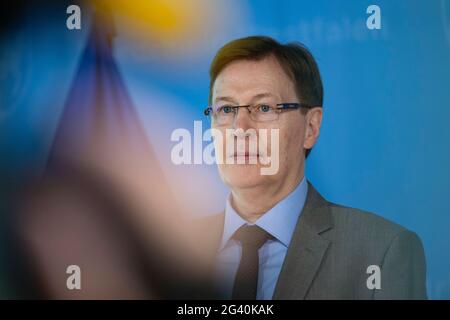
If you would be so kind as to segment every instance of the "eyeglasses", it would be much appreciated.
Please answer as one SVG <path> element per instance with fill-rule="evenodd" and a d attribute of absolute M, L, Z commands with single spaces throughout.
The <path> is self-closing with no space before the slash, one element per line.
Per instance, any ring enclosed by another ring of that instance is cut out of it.
<path fill-rule="evenodd" d="M 210 106 L 204 110 L 204 114 L 210 118 L 211 122 L 217 125 L 227 125 L 233 123 L 239 108 L 245 108 L 248 110 L 250 119 L 256 122 L 265 122 L 278 120 L 280 113 L 284 110 L 291 110 L 301 108 L 311 108 L 311 106 L 300 103 L 286 103 L 274 104 L 260 103 L 262 104 L 236 106 L 230 105 L 214 106 Z"/>

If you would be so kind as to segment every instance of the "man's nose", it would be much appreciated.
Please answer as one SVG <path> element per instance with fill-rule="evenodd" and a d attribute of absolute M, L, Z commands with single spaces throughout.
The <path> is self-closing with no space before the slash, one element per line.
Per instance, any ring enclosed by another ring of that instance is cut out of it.
<path fill-rule="evenodd" d="M 253 122 L 250 117 L 250 113 L 248 109 L 249 108 L 243 107 L 236 109 L 237 113 L 234 119 L 233 128 L 235 129 L 242 128 L 244 131 L 250 128 L 253 128 Z"/>

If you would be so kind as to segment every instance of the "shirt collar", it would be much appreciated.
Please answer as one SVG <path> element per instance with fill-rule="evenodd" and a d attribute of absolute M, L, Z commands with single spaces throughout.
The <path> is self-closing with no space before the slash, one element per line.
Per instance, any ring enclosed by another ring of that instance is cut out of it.
<path fill-rule="evenodd" d="M 260 217 L 254 224 L 262 228 L 269 233 L 284 245 L 288 246 L 292 237 L 298 218 L 303 208 L 306 198 L 308 185 L 304 176 L 302 180 L 294 190 L 272 208 Z M 224 228 L 222 238 L 221 245 L 219 250 L 223 249 L 229 241 L 233 234 L 244 224 L 250 224 L 235 211 L 231 205 L 230 201 L 231 193 L 227 199 L 225 210 Z"/>

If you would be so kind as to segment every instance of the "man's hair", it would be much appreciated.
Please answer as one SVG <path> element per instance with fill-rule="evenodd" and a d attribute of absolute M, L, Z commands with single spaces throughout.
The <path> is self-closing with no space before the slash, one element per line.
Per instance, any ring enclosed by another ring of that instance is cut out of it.
<path fill-rule="evenodd" d="M 269 37 L 265 36 L 251 36 L 244 38 L 236 39 L 224 45 L 216 54 L 211 64 L 210 73 L 209 103 L 212 104 L 212 92 L 215 80 L 219 74 L 229 63 L 239 60 L 260 60 L 273 55 L 294 84 L 297 96 L 300 102 L 310 106 L 317 106 L 322 107 L 323 101 L 323 86 L 319 70 L 316 62 L 314 58 L 307 48 L 302 44 L 298 42 L 288 43 L 284 45 Z M 306 158 L 310 151 L 306 150 Z"/>

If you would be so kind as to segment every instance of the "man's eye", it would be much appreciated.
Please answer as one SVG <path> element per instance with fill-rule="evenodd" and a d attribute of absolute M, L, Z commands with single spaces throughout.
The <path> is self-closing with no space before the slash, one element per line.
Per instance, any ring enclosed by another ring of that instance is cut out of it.
<path fill-rule="evenodd" d="M 268 105 L 263 104 L 258 106 L 258 111 L 262 112 L 263 113 L 268 113 L 274 110 L 273 109 L 272 107 Z"/>
<path fill-rule="evenodd" d="M 222 106 L 221 108 L 220 106 L 218 112 L 220 113 L 229 114 L 227 113 L 232 113 L 233 111 L 233 107 L 229 106 Z"/>

